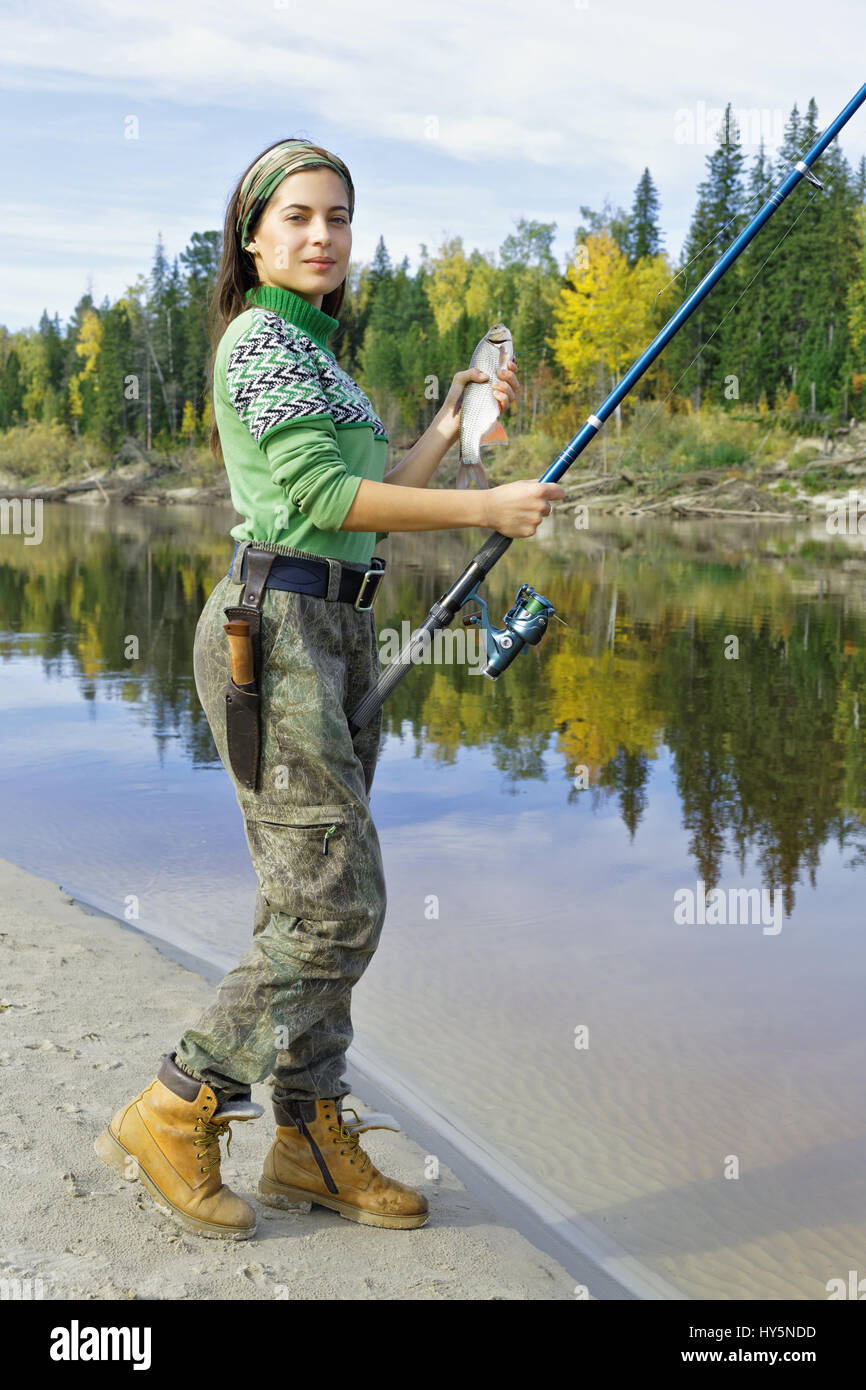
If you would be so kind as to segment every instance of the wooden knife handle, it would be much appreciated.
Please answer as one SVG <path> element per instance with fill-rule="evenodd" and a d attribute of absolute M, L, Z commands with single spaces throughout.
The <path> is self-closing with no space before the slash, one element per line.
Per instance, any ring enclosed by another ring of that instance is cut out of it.
<path fill-rule="evenodd" d="M 243 686 L 252 684 L 254 679 L 254 666 L 252 645 L 249 622 L 241 620 L 224 623 L 224 629 L 228 635 L 230 651 L 232 678 L 236 685 Z"/>

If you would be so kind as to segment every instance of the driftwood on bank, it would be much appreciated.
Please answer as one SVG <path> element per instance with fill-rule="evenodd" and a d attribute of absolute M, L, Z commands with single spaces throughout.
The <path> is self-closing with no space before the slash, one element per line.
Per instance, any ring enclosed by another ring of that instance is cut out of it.
<path fill-rule="evenodd" d="M 84 478 L 51 486 L 16 487 L 7 485 L 2 487 L 2 495 L 9 499 L 41 499 L 45 501 L 66 501 L 91 492 L 99 492 L 104 503 L 119 502 L 126 504 L 168 504 L 192 501 L 231 500 L 227 484 L 189 486 L 166 489 L 153 488 L 147 491 L 149 485 L 165 478 L 167 472 L 175 472 L 161 467 L 148 473 L 125 479 L 106 471 L 92 474 Z"/>
<path fill-rule="evenodd" d="M 698 517 L 711 516 L 737 517 L 755 519 L 796 519 L 801 514 L 790 512 L 779 512 L 762 509 L 746 510 L 707 507 L 699 504 L 695 505 L 683 505 L 681 498 L 680 502 L 672 502 L 672 510 L 679 514 Z"/>
<path fill-rule="evenodd" d="M 577 495 L 584 496 L 591 492 L 615 486 L 620 483 L 624 483 L 630 486 L 635 483 L 635 475 L 625 470 L 615 473 L 594 475 L 583 481 L 570 486 L 566 491 L 565 503 L 572 502 Z"/>

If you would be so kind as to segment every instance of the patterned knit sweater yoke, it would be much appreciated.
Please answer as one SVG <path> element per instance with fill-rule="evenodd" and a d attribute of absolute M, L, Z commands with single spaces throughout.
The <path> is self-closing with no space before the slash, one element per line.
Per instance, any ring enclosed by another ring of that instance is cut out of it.
<path fill-rule="evenodd" d="M 231 529 L 233 539 L 284 544 L 316 554 L 367 564 L 375 544 L 389 534 L 340 530 L 363 479 L 382 482 L 388 449 L 388 435 L 365 393 L 339 364 L 326 344 L 339 322 L 289 290 L 261 286 L 247 293 L 248 308 L 229 324 L 217 348 L 214 371 L 214 407 L 233 504 L 243 520 Z"/>

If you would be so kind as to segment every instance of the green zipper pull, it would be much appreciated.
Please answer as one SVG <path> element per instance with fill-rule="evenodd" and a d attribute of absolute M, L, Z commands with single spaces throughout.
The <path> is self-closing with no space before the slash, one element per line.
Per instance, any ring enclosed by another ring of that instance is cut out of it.
<path fill-rule="evenodd" d="M 328 837 L 336 830 L 336 826 L 334 823 L 327 831 L 324 837 L 322 854 L 325 855 L 328 853 Z"/>

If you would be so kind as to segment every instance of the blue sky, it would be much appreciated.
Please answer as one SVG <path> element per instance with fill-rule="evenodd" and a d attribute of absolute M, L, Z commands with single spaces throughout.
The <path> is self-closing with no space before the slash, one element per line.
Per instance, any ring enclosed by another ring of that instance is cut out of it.
<path fill-rule="evenodd" d="M 281 0 L 193 3 L 189 0 L 82 0 L 70 5 L 37 0 L 15 9 L 5 0 L 0 17 L 5 199 L 0 230 L 0 322 L 12 330 L 37 323 L 44 307 L 66 319 L 83 291 L 113 300 L 149 266 L 159 231 L 172 259 L 194 232 L 221 226 L 228 194 L 240 172 L 260 149 L 285 136 L 303 135 L 337 152 L 349 165 L 356 187 L 353 260 L 369 260 L 381 233 L 396 264 L 406 254 L 416 268 L 422 241 L 432 253 L 446 237 L 462 235 L 466 247 L 495 253 L 520 216 L 558 223 L 555 249 L 562 266 L 571 252 L 581 204 L 600 207 L 606 197 L 628 208 L 645 164 L 659 187 L 666 250 L 679 253 L 712 140 L 712 113 L 729 100 L 744 112 L 745 149 L 751 154 L 761 131 L 773 142 L 793 103 L 816 98 L 824 126 L 866 80 L 866 9 L 861 0 L 825 0 L 818 11 L 805 0 L 730 0 L 713 7 L 680 0 L 501 0 L 499 4 L 329 0 L 320 7 Z M 841 144 L 853 166 L 866 151 L 866 107 L 843 133 Z M 138 139 L 124 138 L 130 115 L 138 119 Z"/>

